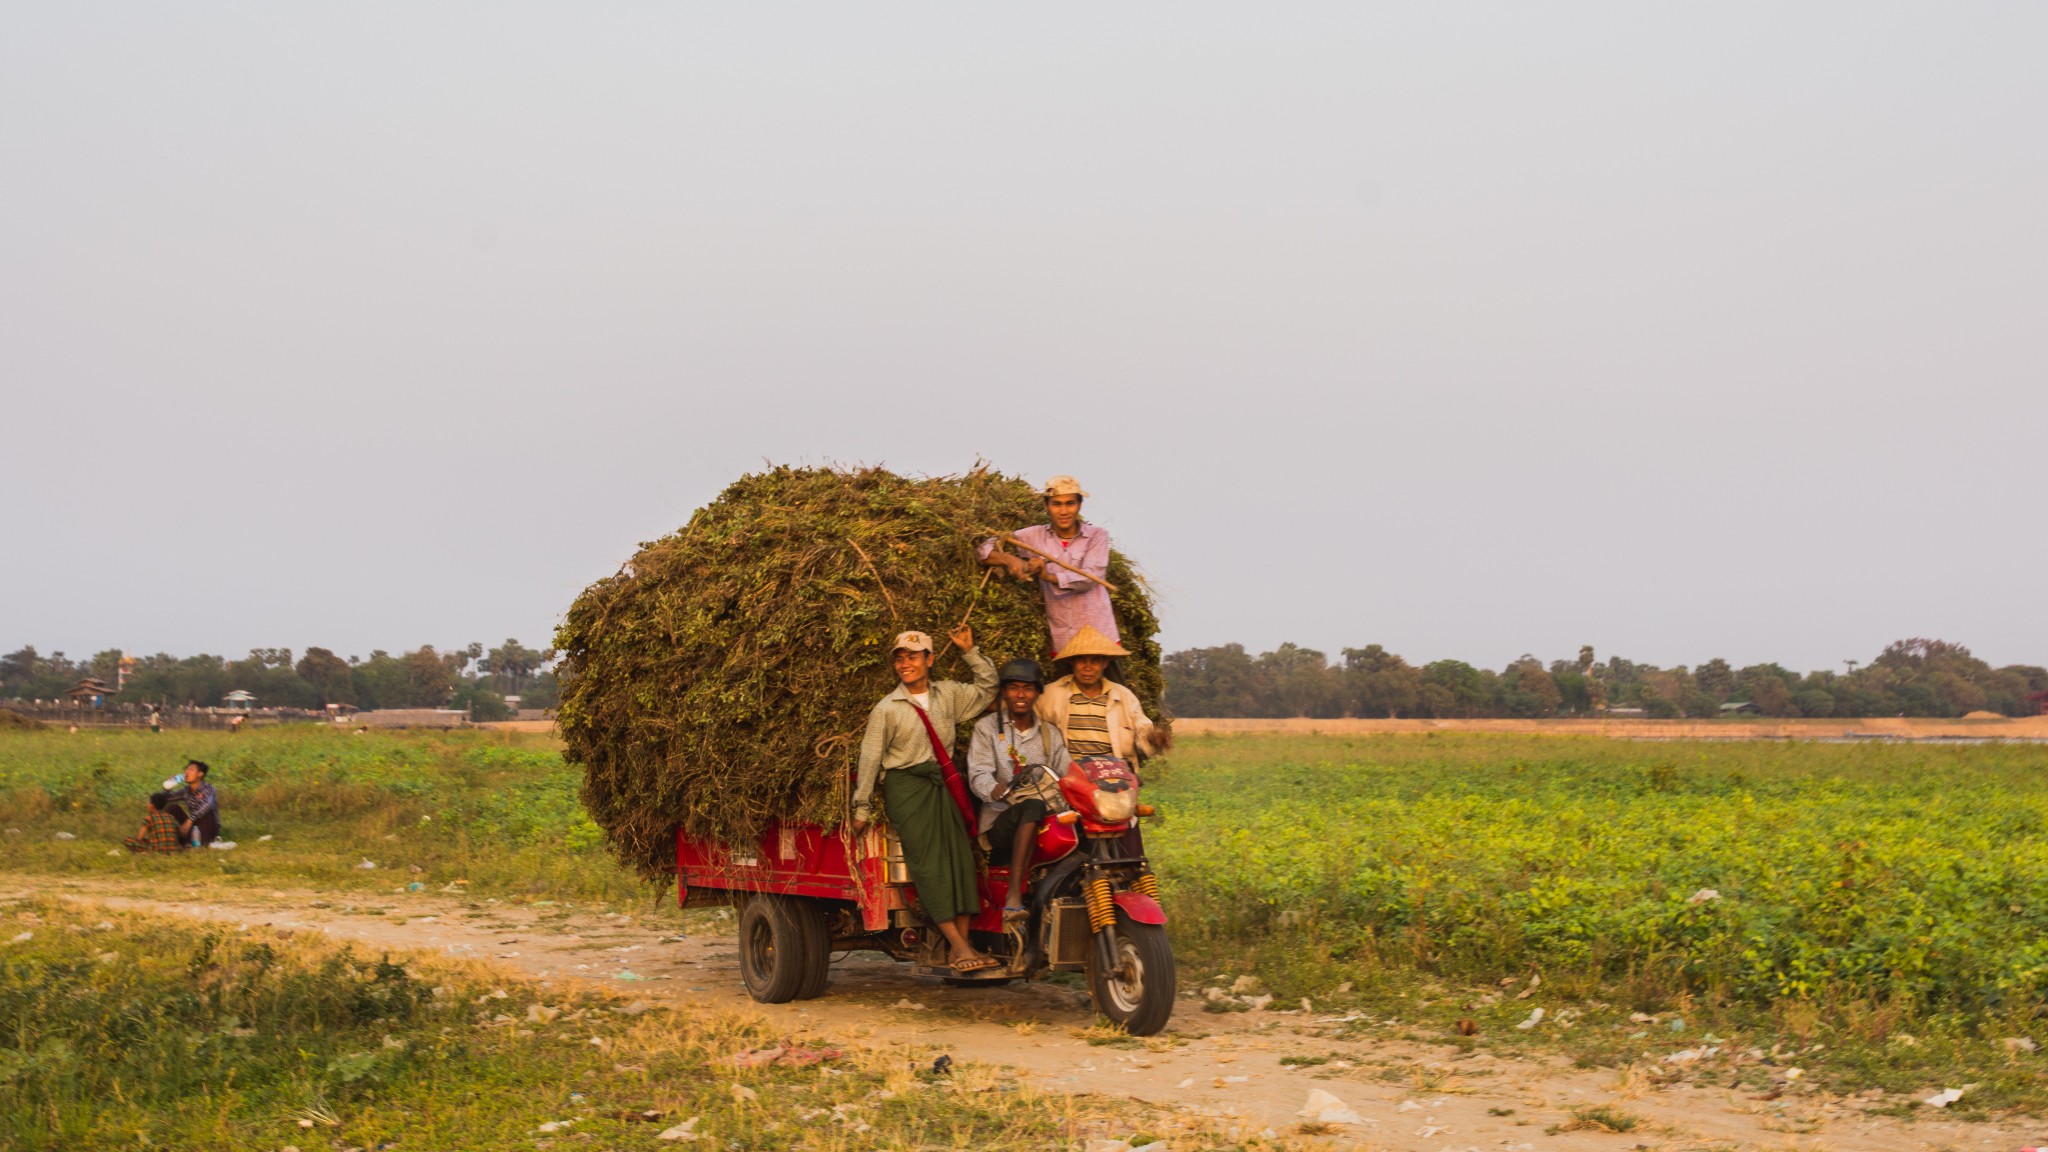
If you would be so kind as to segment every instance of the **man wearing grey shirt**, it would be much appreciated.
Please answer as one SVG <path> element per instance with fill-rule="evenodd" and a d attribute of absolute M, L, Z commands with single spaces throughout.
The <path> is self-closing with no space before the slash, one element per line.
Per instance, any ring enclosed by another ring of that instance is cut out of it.
<path fill-rule="evenodd" d="M 1042 671 L 1034 661 L 1023 659 L 1008 662 L 999 673 L 998 709 L 975 724 L 968 751 L 969 787 L 981 799 L 980 830 L 996 855 L 1009 848 L 1010 866 L 1004 918 L 1017 920 L 1028 914 L 1022 902 L 1022 888 L 1036 834 L 1050 807 L 1047 797 L 1058 797 L 1054 784 L 1070 760 L 1061 732 L 1053 725 L 1039 722 L 1035 708 L 1043 683 Z"/>

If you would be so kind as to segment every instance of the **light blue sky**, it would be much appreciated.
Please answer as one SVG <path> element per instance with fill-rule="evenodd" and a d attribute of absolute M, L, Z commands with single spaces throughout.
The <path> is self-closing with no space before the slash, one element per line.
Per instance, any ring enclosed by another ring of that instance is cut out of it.
<path fill-rule="evenodd" d="M 1912 634 L 1960 640 L 1996 662 L 2048 662 L 2042 430 L 2048 429 L 2048 8 L 2036 5 L 1065 5 L 999 12 L 948 5 L 188 4 L 9 4 L 0 17 L 0 647 L 240 652 L 254 645 L 382 647 L 544 638 L 573 594 L 765 458 L 957 472 L 980 456 L 1027 476 L 1077 472 L 1097 495 L 1090 509 L 1153 574 L 1170 646 L 1383 643 L 1416 659 L 1571 655 L 1581 643 L 1663 665 L 1721 656 L 1822 668 Z"/>

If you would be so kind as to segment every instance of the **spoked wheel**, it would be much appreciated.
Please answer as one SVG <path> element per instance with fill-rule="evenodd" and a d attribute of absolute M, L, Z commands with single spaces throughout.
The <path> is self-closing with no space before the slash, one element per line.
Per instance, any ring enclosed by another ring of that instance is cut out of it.
<path fill-rule="evenodd" d="M 1091 947 L 1088 971 L 1090 989 L 1099 1012 L 1133 1036 L 1146 1036 L 1160 1033 L 1170 1018 L 1177 985 L 1174 958 L 1163 926 L 1135 922 L 1119 909 L 1113 931 L 1114 970 L 1102 972 L 1098 949 Z"/>
<path fill-rule="evenodd" d="M 741 974 L 749 995 L 759 1003 L 780 1003 L 821 993 L 829 967 L 829 944 L 821 914 L 809 902 L 773 894 L 758 894 L 747 899 L 739 915 L 738 934 Z"/>

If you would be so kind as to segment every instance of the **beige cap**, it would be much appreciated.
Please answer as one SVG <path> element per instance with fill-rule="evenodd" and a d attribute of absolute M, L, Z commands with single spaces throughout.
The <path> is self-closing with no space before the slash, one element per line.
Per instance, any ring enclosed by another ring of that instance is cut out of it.
<path fill-rule="evenodd" d="M 1055 496 L 1072 495 L 1085 498 L 1089 495 L 1081 488 L 1077 479 L 1070 475 L 1057 475 L 1047 481 L 1042 493 L 1047 499 Z"/>
<path fill-rule="evenodd" d="M 1113 657 L 1127 656 L 1131 654 L 1117 642 L 1091 626 L 1083 626 L 1054 658 L 1058 660 L 1064 660 L 1074 656 L 1089 655 Z"/>
<path fill-rule="evenodd" d="M 904 631 L 897 636 L 892 647 L 892 652 L 903 650 L 930 652 L 934 651 L 932 640 L 927 634 L 917 631 Z"/>

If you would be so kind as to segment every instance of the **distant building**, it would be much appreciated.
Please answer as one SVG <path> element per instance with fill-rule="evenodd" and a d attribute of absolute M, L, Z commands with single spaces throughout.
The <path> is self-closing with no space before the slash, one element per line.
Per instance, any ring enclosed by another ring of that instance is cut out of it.
<path fill-rule="evenodd" d="M 1722 715 L 1747 714 L 1761 714 L 1761 709 L 1752 701 L 1735 701 L 1721 704 L 1719 710 Z"/>
<path fill-rule="evenodd" d="M 103 707 L 106 698 L 115 691 L 98 678 L 86 677 L 66 693 L 74 703 L 95 708 Z"/>
<path fill-rule="evenodd" d="M 253 708 L 256 698 L 253 694 L 245 690 L 237 689 L 228 693 L 224 698 L 224 704 L 228 709 L 248 712 Z"/>

